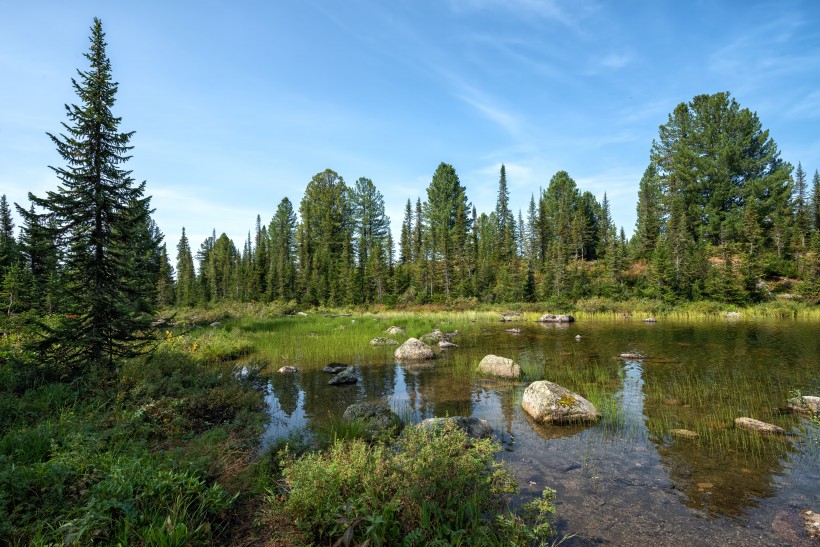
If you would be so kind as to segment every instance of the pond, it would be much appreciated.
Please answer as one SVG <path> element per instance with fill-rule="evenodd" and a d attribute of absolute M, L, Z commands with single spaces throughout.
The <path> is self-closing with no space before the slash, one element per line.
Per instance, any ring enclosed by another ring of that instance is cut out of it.
<path fill-rule="evenodd" d="M 557 490 L 556 523 L 560 534 L 574 534 L 567 545 L 805 544 L 801 510 L 820 510 L 820 429 L 815 422 L 783 411 L 790 393 L 820 394 L 820 325 L 809 322 L 724 320 L 645 323 L 637 319 L 579 321 L 569 325 L 459 321 L 437 325 L 446 331 L 458 326 L 457 349 L 442 352 L 435 361 L 419 365 L 400 365 L 392 359 L 392 348 L 338 349 L 339 360 L 353 366 L 358 384 L 333 388 L 321 368 L 328 362 L 310 351 L 338 329 L 384 329 L 384 319 L 341 319 L 333 331 L 322 332 L 317 324 L 300 332 L 304 352 L 288 338 L 286 322 L 252 329 L 270 355 L 287 346 L 287 360 L 301 369 L 296 375 L 271 374 L 269 400 L 272 420 L 265 439 L 269 442 L 303 428 L 312 429 L 331 416 L 340 416 L 348 405 L 362 401 L 386 402 L 409 423 L 436 416 L 475 416 L 488 420 L 502 449 L 498 456 L 517 478 L 522 491 L 515 504 L 534 498 L 547 486 Z M 544 426 L 533 423 L 520 407 L 523 390 L 530 382 L 544 379 L 559 383 L 592 401 L 604 413 L 601 421 L 591 426 Z M 521 383 L 486 379 L 475 372 L 479 360 L 488 353 L 508 357 L 520 363 L 525 377 Z M 747 416 L 779 425 L 792 434 L 784 437 L 766 437 L 733 428 L 733 418 Z M 396 339 L 422 335 L 419 323 L 410 322 L 407 333 Z M 620 360 L 623 352 L 641 353 L 646 359 Z M 694 431 L 697 438 L 675 436 L 675 429 Z M 515 326 L 522 334 L 505 332 Z"/>

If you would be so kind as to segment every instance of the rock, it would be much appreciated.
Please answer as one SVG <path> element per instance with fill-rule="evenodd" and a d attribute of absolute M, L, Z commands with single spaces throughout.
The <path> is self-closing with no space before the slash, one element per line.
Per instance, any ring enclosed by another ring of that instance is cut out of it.
<path fill-rule="evenodd" d="M 284 366 L 277 370 L 278 373 L 287 374 L 299 372 L 297 368 L 292 366 Z"/>
<path fill-rule="evenodd" d="M 478 439 L 491 437 L 493 431 L 487 420 L 480 419 L 475 417 L 454 416 L 443 418 L 431 418 L 423 420 L 418 426 L 426 429 L 434 429 L 443 426 L 444 423 L 451 422 L 464 431 L 469 438 L 474 438 Z"/>
<path fill-rule="evenodd" d="M 619 354 L 619 358 L 626 360 L 642 360 L 648 358 L 646 355 L 640 353 L 634 352 L 628 352 Z"/>
<path fill-rule="evenodd" d="M 513 379 L 518 379 L 521 373 L 520 366 L 511 359 L 492 355 L 486 355 L 481 361 L 478 366 L 478 370 L 482 373 L 498 377 Z"/>
<path fill-rule="evenodd" d="M 221 326 L 221 322 L 219 321 L 215 321 L 211 323 L 210 322 L 210 327 L 211 327 L 215 328 Z"/>
<path fill-rule="evenodd" d="M 820 514 L 809 510 L 800 512 L 802 517 L 803 517 L 806 531 L 812 540 L 820 539 Z"/>
<path fill-rule="evenodd" d="M 580 341 L 582 338 L 583 337 L 579 334 L 575 336 L 575 340 L 578 341 Z"/>
<path fill-rule="evenodd" d="M 392 335 L 401 334 L 405 333 L 405 329 L 402 328 L 397 326 L 390 326 L 385 332 L 388 334 Z"/>
<path fill-rule="evenodd" d="M 393 339 L 384 337 L 378 337 L 370 340 L 370 345 L 375 346 L 382 346 L 397 345 L 400 343 Z"/>
<path fill-rule="evenodd" d="M 739 319 L 743 316 L 742 315 L 741 313 L 734 311 L 730 311 L 732 312 L 726 312 L 724 316 L 728 319 Z"/>
<path fill-rule="evenodd" d="M 396 433 L 400 432 L 404 425 L 402 421 L 397 414 L 392 411 L 387 405 L 380 403 L 373 403 L 363 402 L 350 405 L 344 412 L 342 418 L 346 421 L 358 421 L 363 423 L 366 428 L 366 437 L 371 440 L 391 429 Z"/>
<path fill-rule="evenodd" d="M 501 322 L 517 321 L 521 320 L 522 316 L 521 312 L 511 311 L 507 311 L 509 312 L 504 312 L 500 313 L 500 318 Z"/>
<path fill-rule="evenodd" d="M 322 372 L 330 374 L 338 374 L 350 368 L 345 364 L 333 362 L 334 363 L 330 363 L 323 368 Z"/>
<path fill-rule="evenodd" d="M 300 311 L 299 311 L 295 313 L 297 314 L 295 315 L 299 316 L 304 317 L 308 316 L 308 314 L 304 312 Z"/>
<path fill-rule="evenodd" d="M 438 344 L 439 348 L 443 349 L 447 349 L 458 348 L 458 345 L 447 340 L 442 340 L 438 342 Z"/>
<path fill-rule="evenodd" d="M 643 320 L 646 323 L 656 323 L 657 321 L 658 320 L 653 317 L 648 317 Z"/>
<path fill-rule="evenodd" d="M 693 439 L 699 437 L 698 433 L 690 430 L 684 429 L 673 429 L 669 431 L 673 436 L 683 438 Z"/>
<path fill-rule="evenodd" d="M 541 316 L 538 320 L 538 322 L 555 323 L 559 323 L 572 322 L 576 321 L 572 315 L 558 314 L 560 315 L 550 314 L 546 314 Z"/>
<path fill-rule="evenodd" d="M 787 408 L 790 412 L 802 414 L 811 416 L 820 414 L 820 397 L 816 396 L 802 396 L 789 399 Z"/>
<path fill-rule="evenodd" d="M 522 402 L 522 407 L 537 423 L 548 423 L 561 424 L 598 421 L 602 414 L 588 401 L 582 397 L 559 385 L 548 381 L 537 381 L 529 385 L 524 392 Z"/>
<path fill-rule="evenodd" d="M 735 426 L 742 429 L 768 434 L 776 434 L 780 435 L 787 434 L 785 430 L 775 425 L 771 424 L 747 417 L 735 418 L 734 422 Z"/>
<path fill-rule="evenodd" d="M 358 381 L 356 377 L 351 369 L 345 369 L 345 370 L 335 375 L 327 384 L 336 386 L 341 385 L 354 384 Z"/>
<path fill-rule="evenodd" d="M 394 355 L 397 360 L 402 361 L 412 361 L 429 360 L 435 358 L 435 354 L 432 349 L 426 344 L 415 338 L 408 338 L 400 347 L 396 349 Z"/>
<path fill-rule="evenodd" d="M 509 334 L 515 335 L 519 335 L 522 334 L 522 330 L 518 328 L 512 328 L 510 329 L 506 329 L 505 332 Z"/>

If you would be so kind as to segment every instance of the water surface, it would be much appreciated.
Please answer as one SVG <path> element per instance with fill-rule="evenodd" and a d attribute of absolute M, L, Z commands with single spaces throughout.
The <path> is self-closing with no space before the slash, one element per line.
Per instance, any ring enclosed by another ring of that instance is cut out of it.
<path fill-rule="evenodd" d="M 690 545 L 694 544 L 757 545 L 807 544 L 799 514 L 802 509 L 820 510 L 820 430 L 808 420 L 782 412 L 791 390 L 799 389 L 804 394 L 820 394 L 820 325 L 789 321 L 715 321 L 645 323 L 634 320 L 584 322 L 560 326 L 527 323 L 479 323 L 465 328 L 454 340 L 461 346 L 430 363 L 410 365 L 395 364 L 386 350 L 364 350 L 350 361 L 360 382 L 346 387 L 327 386 L 328 376 L 319 370 L 324 363 L 304 363 L 297 375 L 271 375 L 269 401 L 273 418 L 265 439 L 270 441 L 299 429 L 314 427 L 357 401 L 383 401 L 411 423 L 434 416 L 475 416 L 488 420 L 504 450 L 498 454 L 519 481 L 522 493 L 514 502 L 530 500 L 548 486 L 557 491 L 558 507 L 556 522 L 561 533 L 575 535 L 567 545 Z M 532 422 L 519 405 L 527 383 L 544 379 L 556 382 L 593 401 L 605 414 L 600 423 L 590 427 L 541 426 Z M 511 383 L 483 378 L 474 371 L 480 359 L 488 353 L 516 359 L 526 374 L 523 382 Z M 780 425 L 793 434 L 784 438 L 768 438 L 733 428 L 732 419 L 744 415 Z M 642 360 L 621 360 L 617 355 L 629 351 L 650 356 Z M 696 440 L 674 436 L 674 428 L 698 432 Z M 504 332 L 511 327 L 523 329 L 519 336 Z"/>

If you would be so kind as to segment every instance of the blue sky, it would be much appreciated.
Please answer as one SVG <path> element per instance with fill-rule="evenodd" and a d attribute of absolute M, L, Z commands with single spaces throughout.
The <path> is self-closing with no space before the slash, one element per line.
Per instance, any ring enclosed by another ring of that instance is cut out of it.
<path fill-rule="evenodd" d="M 526 210 L 529 198 L 559 170 L 567 170 L 581 189 L 609 198 L 615 223 L 632 234 L 638 183 L 647 163 L 651 143 L 674 106 L 698 94 L 729 90 L 742 106 L 755 111 L 780 148 L 782 158 L 813 173 L 820 165 L 820 1 L 742 1 L 426 0 L 219 2 L 21 2 L 0 0 L 0 194 L 27 206 L 27 191 L 40 195 L 58 184 L 48 166 L 62 164 L 45 132 L 58 132 L 65 117 L 63 104 L 77 102 L 69 81 L 77 68 L 86 68 L 89 29 L 95 16 L 102 18 L 115 80 L 121 84 L 115 114 L 121 116 L 123 131 L 136 131 L 131 167 L 137 180 L 145 180 L 172 257 L 183 225 L 195 251 L 214 228 L 229 235 L 240 248 L 258 213 L 266 224 L 285 195 L 297 206 L 312 175 L 329 167 L 351 184 L 360 176 L 371 178 L 383 194 L 396 234 L 407 198 L 422 197 L 439 162 L 452 163 L 479 213 L 494 209 L 500 165 L 506 163 L 512 207 Z"/>

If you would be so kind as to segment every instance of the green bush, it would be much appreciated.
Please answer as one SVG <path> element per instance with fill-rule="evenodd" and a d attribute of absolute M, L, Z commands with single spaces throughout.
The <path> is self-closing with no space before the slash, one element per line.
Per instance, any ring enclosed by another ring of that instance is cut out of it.
<path fill-rule="evenodd" d="M 461 544 L 498 544 L 546 542 L 552 534 L 549 517 L 553 510 L 551 491 L 525 508 L 524 517 L 503 513 L 507 495 L 516 492 L 517 486 L 513 478 L 493 457 L 499 446 L 490 440 L 468 440 L 465 433 L 452 424 L 432 431 L 409 426 L 394 446 L 380 443 L 370 445 L 361 440 L 338 440 L 325 452 L 307 454 L 297 460 L 282 452 L 282 478 L 284 502 L 277 496 L 270 496 L 271 505 L 289 515 L 306 538 L 324 545 L 339 539 L 346 544 L 392 545 Z"/>

